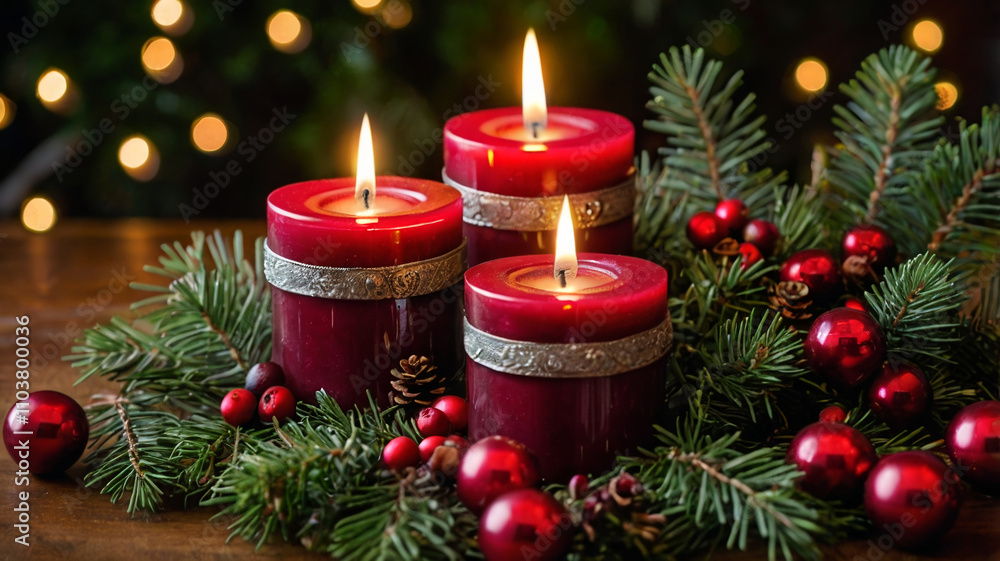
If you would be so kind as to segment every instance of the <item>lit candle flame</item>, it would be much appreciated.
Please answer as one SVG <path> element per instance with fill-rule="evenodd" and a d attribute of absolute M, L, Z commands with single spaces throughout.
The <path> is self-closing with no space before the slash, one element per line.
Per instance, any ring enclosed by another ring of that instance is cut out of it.
<path fill-rule="evenodd" d="M 566 288 L 569 282 L 577 276 L 578 266 L 575 247 L 575 236 L 568 196 L 564 196 L 563 202 L 557 229 L 556 245 L 554 267 L 554 277 L 560 281 L 562 288 Z"/>
<path fill-rule="evenodd" d="M 538 44 L 533 29 L 529 29 L 526 36 L 523 53 L 522 78 L 522 111 L 524 127 L 534 138 L 538 138 L 547 126 L 547 107 Z"/>
<path fill-rule="evenodd" d="M 360 210 L 369 210 L 374 208 L 375 197 L 376 193 L 373 148 L 372 138 L 368 115 L 365 113 L 363 120 L 360 135 L 358 153 L 355 198 Z"/>

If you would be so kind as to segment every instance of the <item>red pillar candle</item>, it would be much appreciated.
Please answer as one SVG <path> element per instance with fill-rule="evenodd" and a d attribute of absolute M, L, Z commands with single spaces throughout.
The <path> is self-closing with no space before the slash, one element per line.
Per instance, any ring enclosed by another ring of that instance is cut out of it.
<path fill-rule="evenodd" d="M 649 444 L 654 418 L 665 400 L 665 356 L 672 340 L 667 304 L 667 273 L 662 267 L 636 257 L 581 253 L 576 275 L 564 289 L 553 273 L 554 257 L 538 255 L 503 258 L 469 268 L 465 276 L 467 379 L 470 438 L 477 439 L 497 433 L 521 441 L 538 456 L 543 478 L 564 482 L 575 473 L 598 473 L 610 467 L 618 454 L 634 453 L 637 446 Z"/>
<path fill-rule="evenodd" d="M 553 253 L 554 232 L 563 195 L 570 195 L 576 225 L 578 249 L 586 251 L 629 255 L 632 251 L 632 214 L 634 203 L 634 129 L 631 123 L 620 115 L 598 110 L 559 107 L 545 108 L 540 65 L 536 77 L 530 74 L 538 63 L 529 61 L 533 41 L 528 40 L 525 49 L 525 85 L 524 106 L 469 112 L 450 119 L 444 129 L 444 181 L 463 191 L 465 231 L 468 240 L 470 266 L 504 256 Z"/>
<path fill-rule="evenodd" d="M 392 368 L 413 354 L 430 357 L 441 371 L 454 372 L 460 363 L 461 295 L 459 282 L 464 267 L 460 193 L 438 182 L 387 176 L 375 177 L 372 170 L 371 208 L 359 207 L 357 183 L 353 178 L 311 181 L 284 186 L 269 194 L 267 206 L 268 233 L 264 268 L 272 288 L 273 312 L 273 359 L 285 369 L 286 384 L 298 398 L 314 403 L 316 390 L 325 389 L 342 407 L 367 406 L 366 390 L 386 405 Z"/>

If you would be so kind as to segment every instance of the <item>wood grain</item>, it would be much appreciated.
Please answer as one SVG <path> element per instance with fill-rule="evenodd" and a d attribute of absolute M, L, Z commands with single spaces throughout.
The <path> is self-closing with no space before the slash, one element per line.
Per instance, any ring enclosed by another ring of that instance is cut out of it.
<path fill-rule="evenodd" d="M 264 235 L 264 222 L 191 223 L 137 219 L 111 222 L 75 221 L 61 223 L 51 232 L 40 235 L 27 233 L 15 222 L 0 222 L 0 406 L 4 412 L 14 403 L 13 359 L 15 316 L 30 316 L 32 358 L 36 361 L 31 377 L 31 390 L 56 389 L 86 404 L 92 395 L 116 390 L 112 384 L 96 379 L 74 387 L 78 373 L 57 358 L 67 353 L 78 330 L 109 319 L 113 314 L 128 315 L 128 305 L 139 295 L 129 289 L 119 290 L 116 278 L 158 283 L 160 278 L 142 272 L 142 265 L 155 263 L 162 243 L 188 240 L 191 229 L 219 229 L 227 236 L 238 228 L 250 237 Z M 48 479 L 33 477 L 30 484 L 30 548 L 13 543 L 17 492 L 26 488 L 14 486 L 15 463 L 5 454 L 0 454 L 0 525 L 3 529 L 0 559 L 140 560 L 152 561 L 196 558 L 210 560 L 251 558 L 255 548 L 236 537 L 226 545 L 226 520 L 210 520 L 217 510 L 196 507 L 185 510 L 181 506 L 150 517 L 130 518 L 123 505 L 112 505 L 107 497 L 82 485 L 83 467 L 77 464 L 66 475 Z M 826 547 L 827 559 L 889 561 L 924 559 L 1000 559 L 1000 500 L 991 500 L 969 492 L 958 523 L 938 546 L 917 552 L 882 551 L 864 539 Z M 300 547 L 278 541 L 264 546 L 256 555 L 261 558 L 322 559 L 321 555 L 307 553 Z M 760 549 L 748 554 L 718 553 L 716 559 L 751 559 L 760 557 Z"/>

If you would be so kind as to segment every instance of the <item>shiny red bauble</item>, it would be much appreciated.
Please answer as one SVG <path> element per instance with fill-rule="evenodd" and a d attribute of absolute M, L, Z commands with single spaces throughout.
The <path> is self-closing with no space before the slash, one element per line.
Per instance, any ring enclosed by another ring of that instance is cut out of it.
<path fill-rule="evenodd" d="M 859 311 L 868 312 L 867 307 L 863 301 L 857 298 L 853 297 L 849 297 L 844 300 L 843 307 L 854 309 Z"/>
<path fill-rule="evenodd" d="M 772 223 L 768 221 L 759 219 L 754 219 L 747 223 L 743 230 L 743 238 L 744 242 L 754 244 L 766 257 L 774 254 L 780 237 L 780 233 L 777 227 Z"/>
<path fill-rule="evenodd" d="M 16 402 L 8 412 L 3 427 L 3 436 L 5 447 L 19 470 L 41 475 L 61 472 L 69 468 L 79 459 L 87 445 L 89 434 L 89 425 L 83 408 L 69 396 L 55 391 L 36 391 L 27 395 L 27 399 Z"/>
<path fill-rule="evenodd" d="M 295 414 L 296 406 L 296 401 L 294 396 L 289 389 L 283 386 L 275 386 L 265 391 L 261 397 L 258 406 L 258 414 L 261 420 L 270 424 L 275 417 L 280 423 Z"/>
<path fill-rule="evenodd" d="M 540 481 L 537 459 L 524 445 L 510 438 L 501 436 L 491 436 L 475 442 L 466 452 L 461 462 L 457 476 L 457 494 L 460 500 L 469 510 L 478 515 L 490 503 L 502 494 L 519 489 L 535 487 Z"/>
<path fill-rule="evenodd" d="M 426 407 L 419 412 L 416 421 L 417 427 L 420 433 L 423 437 L 436 436 L 446 436 L 452 432 L 452 426 L 448 417 L 443 411 L 430 407 Z"/>
<path fill-rule="evenodd" d="M 468 421 L 468 405 L 466 400 L 460 397 L 453 395 L 447 395 L 439 398 L 434 401 L 431 406 L 445 413 L 452 425 L 452 430 L 459 431 L 463 431 L 467 427 Z"/>
<path fill-rule="evenodd" d="M 864 258 L 870 267 L 877 272 L 894 263 L 897 253 L 897 248 L 895 242 L 885 230 L 877 226 L 868 224 L 863 224 L 854 227 L 845 234 L 842 244 L 842 258 L 845 260 L 852 256 Z"/>
<path fill-rule="evenodd" d="M 406 436 L 399 436 L 389 441 L 383 449 L 382 458 L 383 463 L 390 469 L 395 470 L 401 470 L 405 468 L 418 465 L 421 458 L 421 452 L 417 444 L 410 438 Z"/>
<path fill-rule="evenodd" d="M 949 454 L 956 465 L 956 470 L 966 479 L 981 489 L 992 494 L 1000 494 L 1000 401 L 982 401 L 967 406 L 958 412 L 949 424 L 946 434 L 946 443 Z"/>
<path fill-rule="evenodd" d="M 802 428 L 792 441 L 787 456 L 787 461 L 797 466 L 804 474 L 798 481 L 800 488 L 820 499 L 833 498 L 844 500 L 859 499 L 866 476 L 878 460 L 875 449 L 864 435 L 854 428 L 842 423 L 817 422 Z"/>
<path fill-rule="evenodd" d="M 842 423 L 846 420 L 847 414 L 842 407 L 835 405 L 824 408 L 819 415 L 819 421 L 831 423 Z"/>
<path fill-rule="evenodd" d="M 686 228 L 686 233 L 688 238 L 697 249 L 712 249 L 721 241 L 729 235 L 728 230 L 724 224 L 720 221 L 714 213 L 705 211 L 694 215 L 689 221 Z"/>
<path fill-rule="evenodd" d="M 810 289 L 809 294 L 813 300 L 819 302 L 832 300 L 837 294 L 841 286 L 840 265 L 829 251 L 819 249 L 808 249 L 794 254 L 783 264 L 779 272 L 780 281 L 793 281 L 805 283 Z"/>
<path fill-rule="evenodd" d="M 754 245 L 750 243 L 744 242 L 739 245 L 738 250 L 742 258 L 741 263 L 741 270 L 743 270 L 758 262 L 763 260 L 763 255 L 759 249 Z"/>
<path fill-rule="evenodd" d="M 282 386 L 285 382 L 285 378 L 283 370 L 277 363 L 271 362 L 257 363 L 249 369 L 245 382 L 245 389 L 251 392 L 259 398 L 267 390 L 275 386 Z"/>
<path fill-rule="evenodd" d="M 882 458 L 870 472 L 865 488 L 865 505 L 870 518 L 878 530 L 891 538 L 894 543 L 904 547 L 914 547 L 937 539 L 950 529 L 958 515 L 960 484 L 959 476 L 934 455 L 921 451 L 909 451 L 892 454 Z"/>
<path fill-rule="evenodd" d="M 224 397 L 220 405 L 220 411 L 224 420 L 229 424 L 236 427 L 244 425 L 248 423 L 254 419 L 257 413 L 258 405 L 258 399 L 252 392 L 245 389 L 234 389 L 227 393 Z"/>
<path fill-rule="evenodd" d="M 728 235 L 732 237 L 738 237 L 749 220 L 749 209 L 740 199 L 726 199 L 717 204 L 714 214 L 728 231 Z"/>
<path fill-rule="evenodd" d="M 478 538 L 478 544 L 487 561 L 522 561 L 526 559 L 545 561 L 561 558 L 568 548 L 572 538 L 574 525 L 566 508 L 549 494 L 536 489 L 522 489 L 509 492 L 496 499 L 485 510 L 480 520 Z"/>
<path fill-rule="evenodd" d="M 435 449 L 440 446 L 444 445 L 446 438 L 443 436 L 430 436 L 422 440 L 418 446 L 420 455 L 420 460 L 425 463 L 429 461 Z"/>
<path fill-rule="evenodd" d="M 870 407 L 877 418 L 883 421 L 893 429 L 901 429 L 911 427 L 920 423 L 930 411 L 933 392 L 927 379 L 920 369 L 910 363 L 901 363 L 895 366 L 886 363 L 879 374 L 872 380 L 868 393 Z"/>
<path fill-rule="evenodd" d="M 880 369 L 886 356 L 886 344 L 885 337 L 875 320 L 867 313 L 847 308 L 836 308 L 822 314 L 814 321 L 804 342 L 804 355 L 810 368 L 815 372 L 828 378 L 842 387 L 851 388 L 873 375 Z"/>

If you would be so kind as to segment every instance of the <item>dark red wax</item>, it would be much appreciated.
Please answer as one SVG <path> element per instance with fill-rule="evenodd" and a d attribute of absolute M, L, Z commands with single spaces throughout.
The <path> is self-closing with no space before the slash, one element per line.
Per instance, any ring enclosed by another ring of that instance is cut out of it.
<path fill-rule="evenodd" d="M 634 152 L 634 127 L 621 115 L 591 109 L 552 107 L 548 108 L 548 128 L 537 141 L 528 137 L 524 131 L 521 107 L 508 107 L 466 113 L 452 118 L 445 124 L 444 139 L 445 174 L 456 183 L 481 191 L 520 197 L 543 197 L 590 192 L 618 185 L 628 177 L 633 166 Z M 469 266 L 505 256 L 554 253 L 555 230 L 544 232 L 502 230 L 466 224 L 465 232 L 469 242 Z M 622 254 L 632 254 L 632 220 L 630 216 L 614 223 L 577 232 L 577 248 L 581 251 Z"/>
<path fill-rule="evenodd" d="M 461 361 L 461 284 L 442 292 L 409 298 L 369 301 L 328 299 L 298 295 L 272 287 L 273 315 L 273 340 L 272 359 L 285 370 L 286 385 L 298 398 L 314 403 L 316 390 L 324 389 L 344 407 L 367 406 L 366 391 L 370 391 L 384 405 L 388 399 L 390 370 L 412 354 L 429 356 L 442 371 L 453 372 Z M 349 178 L 304 182 L 279 188 L 268 196 L 268 247 L 280 256 L 303 263 L 334 267 L 377 267 L 398 265 L 437 257 L 461 245 L 461 200 L 458 191 L 440 183 L 400 177 L 380 176 L 376 178 L 376 207 L 392 198 L 401 209 L 385 215 L 361 216 L 330 210 L 331 203 L 346 198 L 353 200 L 355 179 Z"/>
<path fill-rule="evenodd" d="M 469 434 L 474 439 L 497 433 L 522 442 L 538 456 L 543 477 L 550 481 L 566 481 L 575 473 L 599 473 L 609 468 L 618 454 L 635 453 L 637 446 L 649 444 L 655 415 L 664 402 L 665 359 L 628 373 L 594 378 L 544 378 L 501 373 L 467 359 L 467 385 L 470 405 Z M 501 259 L 475 266 L 466 273 L 466 308 L 468 321 L 477 328 L 493 335 L 521 341 L 558 343 L 614 341 L 658 326 L 667 316 L 667 273 L 662 267 L 638 258 L 596 254 L 579 254 L 580 276 L 596 270 L 610 275 L 614 280 L 577 293 L 560 293 L 522 286 L 517 279 L 526 271 L 553 267 L 553 256 L 521 256 Z"/>

